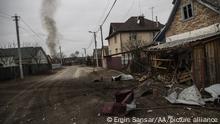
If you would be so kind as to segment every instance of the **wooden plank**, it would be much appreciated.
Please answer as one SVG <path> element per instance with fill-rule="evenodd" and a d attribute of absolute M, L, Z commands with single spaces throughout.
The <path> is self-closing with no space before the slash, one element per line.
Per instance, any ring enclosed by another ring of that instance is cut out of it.
<path fill-rule="evenodd" d="M 215 44 L 214 44 L 215 42 L 213 41 L 211 42 L 210 42 L 205 45 L 206 47 L 206 63 L 207 71 L 206 69 L 207 75 L 207 82 L 210 84 L 214 84 L 216 81 L 216 65 L 215 58 L 216 60 L 215 51 Z"/>
<path fill-rule="evenodd" d="M 214 47 L 215 45 L 215 55 L 216 69 L 216 82 L 214 83 L 220 83 L 220 38 L 218 39 L 216 39 L 215 43 Z"/>
<path fill-rule="evenodd" d="M 168 69 L 166 67 L 154 66 L 153 65 L 154 68 L 163 69 Z"/>
<path fill-rule="evenodd" d="M 179 84 L 180 83 L 186 82 L 192 80 L 192 78 L 190 77 L 187 78 L 179 80 Z"/>
<path fill-rule="evenodd" d="M 205 67 L 204 59 L 205 55 L 204 57 L 204 47 L 202 45 L 194 47 L 193 52 L 193 76 L 194 76 L 193 78 L 195 83 L 199 89 L 202 88 L 204 88 L 205 79 L 205 75 L 204 71 L 205 69 L 204 65 Z"/>
<path fill-rule="evenodd" d="M 175 61 L 172 59 L 153 59 L 151 60 L 158 61 L 169 61 L 167 62 L 171 61 Z"/>

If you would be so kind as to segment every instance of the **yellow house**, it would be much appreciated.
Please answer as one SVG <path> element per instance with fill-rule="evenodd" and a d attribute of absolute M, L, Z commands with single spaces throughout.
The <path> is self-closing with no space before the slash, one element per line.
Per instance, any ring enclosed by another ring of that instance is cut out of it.
<path fill-rule="evenodd" d="M 137 45 L 141 47 L 146 46 L 152 43 L 153 39 L 153 38 L 158 31 L 164 26 L 157 21 L 152 21 L 144 18 L 144 16 L 137 16 L 135 17 L 130 17 L 126 22 L 122 23 L 111 23 L 110 26 L 109 36 L 105 39 L 109 41 L 108 42 L 109 55 L 105 57 L 107 57 L 107 64 L 108 68 L 119 69 L 119 70 L 128 64 L 129 60 L 133 59 L 132 58 L 129 52 L 130 51 L 135 47 L 132 46 Z"/>

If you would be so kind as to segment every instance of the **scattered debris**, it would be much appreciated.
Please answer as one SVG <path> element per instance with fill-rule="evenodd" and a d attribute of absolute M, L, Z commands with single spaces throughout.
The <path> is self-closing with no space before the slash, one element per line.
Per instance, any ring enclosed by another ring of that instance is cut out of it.
<path fill-rule="evenodd" d="M 209 101 L 214 102 L 216 99 L 218 101 L 220 98 L 220 84 L 215 84 L 213 85 L 212 85 L 204 89 L 205 91 L 209 93 L 212 97 L 213 98 L 207 98 L 203 100 L 207 102 Z"/>
<path fill-rule="evenodd" d="M 128 112 L 134 110 L 135 110 L 136 106 L 135 101 L 134 99 L 130 104 L 126 104 L 126 111 Z"/>
<path fill-rule="evenodd" d="M 192 105 L 205 105 L 205 104 L 204 100 L 203 100 L 201 95 L 198 89 L 195 85 L 192 86 L 185 89 L 181 92 L 179 94 L 175 91 L 166 97 L 165 97 L 170 103 L 175 104 L 175 103 Z"/>
<path fill-rule="evenodd" d="M 153 110 L 149 110 L 146 112 L 150 113 L 154 111 Z"/>
<path fill-rule="evenodd" d="M 190 72 L 183 72 L 179 74 L 178 77 L 178 82 L 180 83 L 184 83 L 192 80 L 192 77 Z"/>
<path fill-rule="evenodd" d="M 118 81 L 122 80 L 126 81 L 129 80 L 133 80 L 135 78 L 131 75 L 125 74 L 121 74 L 117 76 L 112 76 L 112 81 Z"/>
<path fill-rule="evenodd" d="M 33 120 L 31 118 L 26 121 L 29 122 Z"/>
<path fill-rule="evenodd" d="M 136 107 L 134 96 L 134 92 L 131 90 L 124 90 L 117 92 L 115 95 L 115 102 L 111 102 L 105 103 L 101 110 L 101 113 L 104 115 L 125 115 L 130 111 L 135 109 Z"/>
<path fill-rule="evenodd" d="M 141 82 L 145 81 L 147 78 L 147 76 L 145 75 L 143 76 L 137 81 Z"/>
<path fill-rule="evenodd" d="M 186 109 L 191 111 L 192 109 L 193 108 L 187 107 L 186 108 Z"/>
<path fill-rule="evenodd" d="M 134 94 L 135 98 L 141 97 L 142 96 L 147 93 L 151 94 L 152 93 L 152 89 L 150 89 L 150 86 L 153 82 L 153 80 L 147 80 L 141 84 L 135 89 L 134 90 Z"/>
<path fill-rule="evenodd" d="M 101 113 L 104 115 L 124 115 L 126 111 L 126 105 L 124 104 L 119 103 L 115 102 L 108 102 L 106 103 L 105 103 L 101 110 Z"/>

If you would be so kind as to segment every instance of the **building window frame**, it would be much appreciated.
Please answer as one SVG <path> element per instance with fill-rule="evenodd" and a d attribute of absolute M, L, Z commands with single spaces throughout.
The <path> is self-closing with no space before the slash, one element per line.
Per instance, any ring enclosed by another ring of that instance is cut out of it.
<path fill-rule="evenodd" d="M 137 40 L 137 32 L 131 32 L 133 33 L 129 33 L 129 39 L 130 41 L 134 41 Z"/>
<path fill-rule="evenodd" d="M 187 3 L 183 5 L 182 5 L 181 9 L 181 13 L 182 19 L 183 21 L 187 21 L 193 18 L 194 18 L 195 14 L 194 15 L 194 10 L 192 1 L 188 3 Z"/>

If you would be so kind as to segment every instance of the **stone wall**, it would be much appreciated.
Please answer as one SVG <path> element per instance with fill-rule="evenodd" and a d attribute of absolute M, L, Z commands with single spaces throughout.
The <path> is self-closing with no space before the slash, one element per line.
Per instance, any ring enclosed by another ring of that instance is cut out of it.
<path fill-rule="evenodd" d="M 199 29 L 216 23 L 220 23 L 220 15 L 207 7 L 199 3 L 195 0 L 181 0 L 181 5 L 180 5 L 178 10 L 174 18 L 174 20 L 166 33 L 166 37 L 167 37 L 191 31 Z M 192 2 L 193 4 L 193 11 L 194 15 L 191 19 L 185 20 L 182 19 L 182 9 L 181 11 L 182 5 L 188 4 L 186 3 Z"/>

